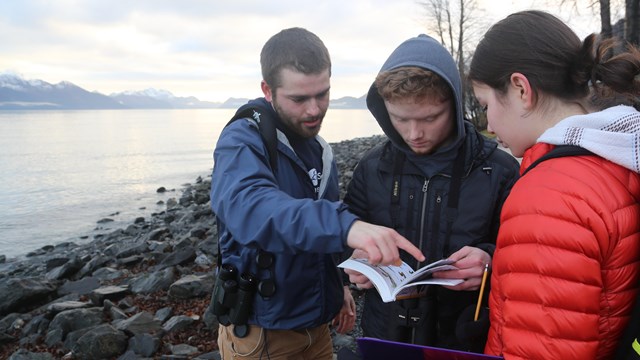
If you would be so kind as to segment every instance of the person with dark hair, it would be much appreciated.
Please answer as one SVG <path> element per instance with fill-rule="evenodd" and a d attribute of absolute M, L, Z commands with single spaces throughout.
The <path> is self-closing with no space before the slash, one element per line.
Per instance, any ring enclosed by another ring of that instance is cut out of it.
<path fill-rule="evenodd" d="M 364 336 L 408 343 L 479 352 L 484 348 L 488 323 L 471 337 L 470 332 L 457 336 L 458 321 L 472 322 L 485 267 L 490 267 L 499 225 L 499 216 L 502 204 L 518 175 L 518 164 L 515 158 L 498 148 L 496 141 L 484 138 L 464 116 L 460 75 L 452 55 L 439 43 L 427 35 L 419 35 L 400 44 L 387 59 L 367 93 L 367 106 L 389 139 L 365 154 L 356 167 L 345 198 L 350 210 L 367 222 L 394 228 L 421 249 L 427 260 L 423 263 L 403 255 L 403 260 L 415 269 L 442 258 L 450 258 L 459 270 L 438 272 L 433 276 L 466 279 L 455 287 L 427 286 L 420 297 L 384 303 L 368 279 L 358 272 L 346 270 L 352 282 L 366 290 L 361 325 Z M 360 257 L 356 250 L 352 256 Z M 462 316 L 465 311 L 471 315 Z"/>
<path fill-rule="evenodd" d="M 373 263 L 391 264 L 399 260 L 399 249 L 406 250 L 420 261 L 424 259 L 419 250 L 394 230 L 362 222 L 339 199 L 337 167 L 330 146 L 318 135 L 329 103 L 331 63 L 327 49 L 316 35 L 302 28 L 290 28 L 273 35 L 263 47 L 260 58 L 263 78 L 261 85 L 264 97 L 252 101 L 240 108 L 233 120 L 223 130 L 216 145 L 211 190 L 211 207 L 216 216 L 219 237 L 218 278 L 213 293 L 210 309 L 220 322 L 218 343 L 223 359 L 259 358 L 272 359 L 332 359 L 333 353 L 329 324 L 333 319 L 339 333 L 352 329 L 355 319 L 355 304 L 335 261 L 347 246 L 362 250 Z"/>
<path fill-rule="evenodd" d="M 532 10 L 512 14 L 492 26 L 480 41 L 472 60 L 468 76 L 477 99 L 486 111 L 490 131 L 517 157 L 522 157 L 521 175 L 503 206 L 491 280 L 490 309 L 491 326 L 485 352 L 511 359 L 611 359 L 628 322 L 639 291 L 640 263 L 640 113 L 632 106 L 618 105 L 594 112 L 594 98 L 601 104 L 611 103 L 611 99 L 634 101 L 640 94 L 640 50 L 630 46 L 623 52 L 615 40 L 604 40 L 592 34 L 583 41 L 563 22 L 549 13 Z"/>

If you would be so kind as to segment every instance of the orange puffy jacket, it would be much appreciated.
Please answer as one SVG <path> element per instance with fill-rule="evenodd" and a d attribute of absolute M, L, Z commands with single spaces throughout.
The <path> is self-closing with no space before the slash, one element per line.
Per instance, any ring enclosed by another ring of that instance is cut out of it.
<path fill-rule="evenodd" d="M 511 359 L 611 359 L 637 297 L 640 274 L 640 174 L 636 173 L 596 156 L 571 156 L 544 161 L 521 178 L 514 186 L 504 205 L 501 216 L 501 225 L 494 255 L 489 306 L 491 326 L 485 352 Z M 521 170 L 552 149 L 553 145 L 538 143 L 527 151 L 523 159 Z"/>

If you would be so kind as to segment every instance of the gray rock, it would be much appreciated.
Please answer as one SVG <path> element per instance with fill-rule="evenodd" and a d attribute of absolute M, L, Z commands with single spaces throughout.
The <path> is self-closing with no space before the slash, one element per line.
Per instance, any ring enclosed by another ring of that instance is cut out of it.
<path fill-rule="evenodd" d="M 4 318 L 0 319 L 0 331 L 2 332 L 6 332 L 14 330 L 14 326 L 13 325 L 17 320 L 21 318 L 22 314 L 18 313 L 13 313 L 6 315 Z"/>
<path fill-rule="evenodd" d="M 123 354 L 116 359 L 119 360 L 154 360 L 151 358 L 143 357 L 137 354 L 132 350 L 128 350 Z"/>
<path fill-rule="evenodd" d="M 128 287 L 124 286 L 106 286 L 94 290 L 88 295 L 92 303 L 97 306 L 102 306 L 104 301 L 108 299 L 112 301 L 121 299 L 130 293 Z"/>
<path fill-rule="evenodd" d="M 15 338 L 12 336 L 4 332 L 0 331 L 0 345 L 1 345 L 15 341 Z"/>
<path fill-rule="evenodd" d="M 173 355 L 182 356 L 190 356 L 198 352 L 198 348 L 185 344 L 177 344 L 179 345 L 170 346 L 171 351 Z"/>
<path fill-rule="evenodd" d="M 170 246 L 169 244 L 165 242 L 155 241 L 151 241 L 149 244 L 149 249 L 154 252 L 163 253 L 161 252 L 167 251 Z"/>
<path fill-rule="evenodd" d="M 91 307 L 91 304 L 83 302 L 77 301 L 62 301 L 64 302 L 59 302 L 51 304 L 47 306 L 47 312 L 50 317 L 53 317 L 59 313 L 67 310 L 80 309 Z"/>
<path fill-rule="evenodd" d="M 50 348 L 62 343 L 63 339 L 64 339 L 65 333 L 61 328 L 56 328 L 58 329 L 49 329 L 45 335 L 44 343 Z"/>
<path fill-rule="evenodd" d="M 118 307 L 119 307 L 122 309 L 130 308 L 134 306 L 135 305 L 133 299 L 129 296 L 127 296 L 119 301 L 118 303 Z"/>
<path fill-rule="evenodd" d="M 73 348 L 74 355 L 82 359 L 108 359 L 123 354 L 127 347 L 127 337 L 123 332 L 119 331 L 109 324 L 104 324 L 89 331 L 80 337 Z"/>
<path fill-rule="evenodd" d="M 70 261 L 71 260 L 67 257 L 54 257 L 49 259 L 45 261 L 46 270 L 49 271 L 57 267 L 61 266 Z"/>
<path fill-rule="evenodd" d="M 195 321 L 194 319 L 188 316 L 182 315 L 172 316 L 167 322 L 165 322 L 162 327 L 168 333 L 176 332 L 187 328 L 192 325 Z"/>
<path fill-rule="evenodd" d="M 113 324 L 116 329 L 124 331 L 127 333 L 136 335 L 139 334 L 154 334 L 158 333 L 162 330 L 162 326 L 160 322 L 147 312 L 141 312 L 125 320 L 121 320 L 113 321 Z"/>
<path fill-rule="evenodd" d="M 100 286 L 99 280 L 95 277 L 85 277 L 75 281 L 69 281 L 65 282 L 62 286 L 58 288 L 58 295 L 76 294 L 81 295 L 86 295 Z"/>
<path fill-rule="evenodd" d="M 22 328 L 21 336 L 25 337 L 33 335 L 41 335 L 45 334 L 50 324 L 50 320 L 43 314 L 39 314 L 41 315 L 37 315 L 27 323 L 23 329 Z"/>
<path fill-rule="evenodd" d="M 165 236 L 165 235 L 170 234 L 170 230 L 167 228 L 160 228 L 155 230 L 154 230 L 148 234 L 147 239 L 150 240 L 159 240 Z"/>
<path fill-rule="evenodd" d="M 84 335 L 90 331 L 98 327 L 100 325 L 94 325 L 94 326 L 72 331 L 66 334 L 63 343 L 63 348 L 68 351 L 70 351 L 75 348 L 79 339 Z"/>
<path fill-rule="evenodd" d="M 100 254 L 94 257 L 93 257 L 79 270 L 78 275 L 82 277 L 90 275 L 97 269 L 103 266 L 110 261 L 111 258 Z"/>
<path fill-rule="evenodd" d="M 175 251 L 170 254 L 154 269 L 158 270 L 179 265 L 183 265 L 192 262 L 196 258 L 196 254 L 195 250 L 191 247 Z"/>
<path fill-rule="evenodd" d="M 174 198 L 169 198 L 168 200 L 167 198 L 166 205 L 167 209 L 173 208 L 177 206 L 178 204 L 177 200 Z"/>
<path fill-rule="evenodd" d="M 111 317 L 114 321 L 117 320 L 124 320 L 128 318 L 128 316 L 124 311 L 117 307 L 114 306 L 109 308 L 108 312 Z"/>
<path fill-rule="evenodd" d="M 332 340 L 334 346 L 339 348 L 347 346 L 349 346 L 355 342 L 355 339 L 351 336 L 343 334 L 335 334 L 335 335 Z"/>
<path fill-rule="evenodd" d="M 144 259 L 144 255 L 132 255 L 132 256 L 121 258 L 118 260 L 118 264 L 125 267 L 130 267 L 140 262 Z"/>
<path fill-rule="evenodd" d="M 117 258 L 125 258 L 137 255 L 139 255 L 148 251 L 149 247 L 147 243 L 145 242 L 141 242 L 133 244 L 132 244 L 120 250 L 115 256 Z"/>
<path fill-rule="evenodd" d="M 131 287 L 131 291 L 136 294 L 143 293 L 152 293 L 161 290 L 167 290 L 175 280 L 174 268 L 168 268 L 161 271 L 155 271 L 157 272 L 143 274 L 132 280 Z"/>
<path fill-rule="evenodd" d="M 93 276 L 100 280 L 104 281 L 105 280 L 114 280 L 118 278 L 120 278 L 126 275 L 127 271 L 125 270 L 120 270 L 108 267 L 104 267 L 98 269 L 93 272 Z"/>
<path fill-rule="evenodd" d="M 214 259 L 209 256 L 208 255 L 203 253 L 203 254 L 198 255 L 194 261 L 195 264 L 204 267 L 212 267 L 214 264 Z"/>
<path fill-rule="evenodd" d="M 169 289 L 169 295 L 175 298 L 182 299 L 186 299 L 205 296 L 212 293 L 213 287 L 215 283 L 215 279 L 212 274 L 206 274 L 202 275 L 186 275 L 171 285 Z"/>
<path fill-rule="evenodd" d="M 84 265 L 78 257 L 74 257 L 74 258 L 60 266 L 57 267 L 48 272 L 45 276 L 48 280 L 59 280 L 69 278 L 81 269 Z"/>
<path fill-rule="evenodd" d="M 170 307 L 165 307 L 160 309 L 155 313 L 154 317 L 162 323 L 163 323 L 169 319 L 173 314 L 173 309 Z"/>
<path fill-rule="evenodd" d="M 13 278 L 0 282 L 0 317 L 14 311 L 20 311 L 24 312 L 38 305 L 49 301 L 50 297 L 55 295 L 56 289 L 56 285 L 48 280 L 28 278 L 24 279 L 17 278 Z"/>
<path fill-rule="evenodd" d="M 30 352 L 24 349 L 19 349 L 10 356 L 7 360 L 54 360 L 54 356 L 49 353 L 40 353 Z"/>
<path fill-rule="evenodd" d="M 208 309 L 204 312 L 203 317 L 203 321 L 206 327 L 207 328 L 213 330 L 218 329 L 219 325 L 218 318 L 214 315 L 210 304 Z"/>
<path fill-rule="evenodd" d="M 133 350 L 137 354 L 142 356 L 149 357 L 155 354 L 158 350 L 160 346 L 161 342 L 159 338 L 147 333 L 142 334 L 138 334 L 130 338 L 129 343 L 129 349 Z"/>
<path fill-rule="evenodd" d="M 89 308 L 87 309 L 79 309 L 67 310 L 59 313 L 54 317 L 49 326 L 49 332 L 60 330 L 62 333 L 62 340 L 69 332 L 96 326 L 102 323 L 103 321 L 101 308 Z"/>
<path fill-rule="evenodd" d="M 215 351 L 211 352 L 202 354 L 196 356 L 193 360 L 221 360 L 221 356 L 219 352 L 220 351 Z"/>

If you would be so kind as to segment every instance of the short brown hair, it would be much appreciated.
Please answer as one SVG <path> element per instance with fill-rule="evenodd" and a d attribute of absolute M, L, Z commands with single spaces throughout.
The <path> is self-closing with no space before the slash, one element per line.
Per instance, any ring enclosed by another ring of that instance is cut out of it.
<path fill-rule="evenodd" d="M 260 60 L 263 80 L 274 90 L 281 86 L 280 74 L 282 69 L 287 68 L 307 75 L 314 74 L 319 74 L 325 70 L 331 71 L 331 62 L 328 50 L 320 38 L 316 35 L 305 29 L 296 27 L 294 28 L 285 29 L 274 35 L 266 42 L 261 51 Z"/>
<path fill-rule="evenodd" d="M 424 99 L 435 99 L 443 101 L 453 98 L 453 94 L 450 86 L 442 77 L 431 71 L 418 67 L 401 67 L 391 70 L 379 73 L 375 81 L 375 85 L 381 97 L 386 101 L 409 100 L 418 101 Z"/>

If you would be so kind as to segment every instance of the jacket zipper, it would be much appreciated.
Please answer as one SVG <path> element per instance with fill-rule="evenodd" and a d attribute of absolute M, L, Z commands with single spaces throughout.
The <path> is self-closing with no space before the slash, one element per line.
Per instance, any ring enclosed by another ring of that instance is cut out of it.
<path fill-rule="evenodd" d="M 420 241 L 418 244 L 418 248 L 422 253 L 422 246 L 424 242 L 424 235 L 427 213 L 427 203 L 429 199 L 428 195 L 429 189 L 429 179 L 425 177 L 422 187 L 422 211 L 420 215 L 420 230 L 419 237 Z M 416 328 L 411 328 L 411 342 L 415 344 L 416 338 Z M 442 199 L 439 194 L 436 200 L 442 202 Z M 418 262 L 416 268 L 419 269 L 421 262 Z M 429 258 L 426 259 L 429 261 Z"/>
<path fill-rule="evenodd" d="M 427 199 L 427 194 L 429 182 L 429 178 L 425 178 L 424 183 L 422 187 L 423 196 L 421 216 L 420 224 L 419 239 L 419 244 L 418 248 L 422 251 L 423 249 L 423 245 L 425 226 L 426 208 L 428 197 Z M 421 262 L 417 262 L 416 270 L 420 268 Z"/>
<path fill-rule="evenodd" d="M 419 238 L 420 239 L 418 248 L 422 251 L 423 249 L 424 234 L 426 225 L 427 208 L 428 198 L 428 194 L 430 179 L 425 178 L 422 188 L 423 195 L 421 216 L 420 218 L 421 220 Z M 435 219 L 434 222 L 436 226 L 433 233 L 436 237 L 436 239 L 431 239 L 433 240 L 430 252 L 428 255 L 427 259 L 429 262 L 434 261 L 438 258 L 433 258 L 433 257 L 437 250 L 437 245 L 438 235 L 440 230 L 438 225 L 440 220 L 438 215 L 438 219 Z M 435 200 L 439 208 L 443 200 L 441 195 L 438 193 Z M 431 179 L 435 178 L 437 176 L 441 176 L 447 178 L 451 177 L 448 175 L 439 173 L 434 175 Z M 438 209 L 435 214 L 439 215 L 442 209 Z M 417 262 L 417 268 L 420 268 L 421 262 Z"/>

